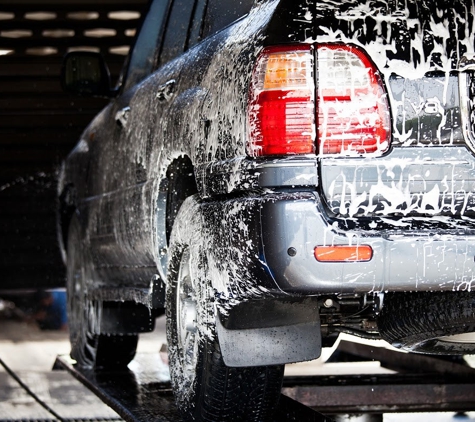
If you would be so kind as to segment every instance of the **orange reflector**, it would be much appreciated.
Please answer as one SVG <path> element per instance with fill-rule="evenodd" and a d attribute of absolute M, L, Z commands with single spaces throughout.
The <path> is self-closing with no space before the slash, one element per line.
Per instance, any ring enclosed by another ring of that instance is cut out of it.
<path fill-rule="evenodd" d="M 334 246 L 319 246 L 315 247 L 314 252 L 315 258 L 321 262 L 363 262 L 372 260 L 373 252 L 371 246 L 367 245 L 359 245 L 355 246 L 343 245 L 336 245 Z"/>

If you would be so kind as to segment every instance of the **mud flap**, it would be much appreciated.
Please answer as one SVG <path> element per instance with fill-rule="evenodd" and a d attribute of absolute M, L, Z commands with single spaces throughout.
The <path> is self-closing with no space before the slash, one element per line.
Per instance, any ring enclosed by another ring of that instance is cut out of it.
<path fill-rule="evenodd" d="M 228 367 L 245 367 L 277 365 L 317 359 L 321 353 L 321 333 L 319 320 L 292 325 L 262 328 L 240 329 L 226 329 L 222 324 L 218 316 L 216 322 L 217 333 L 224 362 Z"/>
<path fill-rule="evenodd" d="M 105 302 L 102 307 L 100 322 L 100 333 L 96 334 L 123 335 L 137 333 L 148 332 L 153 331 L 156 319 L 152 316 L 151 309 L 143 305 L 130 302 Z"/>

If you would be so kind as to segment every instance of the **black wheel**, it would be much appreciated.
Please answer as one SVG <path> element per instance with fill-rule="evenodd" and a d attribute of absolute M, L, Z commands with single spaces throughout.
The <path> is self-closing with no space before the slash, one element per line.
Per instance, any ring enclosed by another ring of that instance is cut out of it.
<path fill-rule="evenodd" d="M 416 352 L 446 355 L 455 354 L 455 355 L 475 353 L 475 292 L 414 292 L 412 293 L 392 293 L 385 296 L 383 309 L 378 319 L 378 326 L 381 336 L 392 345 L 396 347 Z"/>
<path fill-rule="evenodd" d="M 137 334 L 125 335 L 107 335 L 99 334 L 101 311 L 101 303 L 89 300 L 86 292 L 88 288 L 87 282 L 88 278 L 87 270 L 84 264 L 84 249 L 82 243 L 79 221 L 74 216 L 69 227 L 67 255 L 67 275 L 68 319 L 71 347 L 71 357 L 76 360 L 78 365 L 87 368 L 116 369 L 125 368 L 135 355 L 138 338 Z"/>
<path fill-rule="evenodd" d="M 263 367 L 227 368 L 223 361 L 215 328 L 215 315 L 212 289 L 206 279 L 206 261 L 194 247 L 172 245 L 168 277 L 167 298 L 167 333 L 170 368 L 172 384 L 177 404 L 186 420 L 209 421 L 262 421 L 271 420 L 279 398 L 283 375 L 283 365 Z"/>

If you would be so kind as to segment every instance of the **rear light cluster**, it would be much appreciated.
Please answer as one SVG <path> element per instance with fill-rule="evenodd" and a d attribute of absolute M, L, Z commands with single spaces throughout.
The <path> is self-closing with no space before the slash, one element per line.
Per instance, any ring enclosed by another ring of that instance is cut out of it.
<path fill-rule="evenodd" d="M 315 90 L 313 73 L 314 69 L 313 58 L 309 46 L 296 47 L 291 50 L 276 47 L 266 49 L 259 59 L 253 77 L 250 103 L 251 139 L 252 156 L 269 155 L 306 154 L 315 152 Z"/>
<path fill-rule="evenodd" d="M 264 50 L 258 60 L 252 79 L 249 106 L 250 133 L 249 154 L 255 156 L 309 154 L 317 152 L 321 155 L 329 154 L 343 156 L 374 154 L 382 154 L 389 148 L 390 130 L 390 116 L 386 93 L 376 68 L 364 52 L 356 47 L 337 44 L 318 44 L 316 49 L 312 46 L 271 47 Z"/>

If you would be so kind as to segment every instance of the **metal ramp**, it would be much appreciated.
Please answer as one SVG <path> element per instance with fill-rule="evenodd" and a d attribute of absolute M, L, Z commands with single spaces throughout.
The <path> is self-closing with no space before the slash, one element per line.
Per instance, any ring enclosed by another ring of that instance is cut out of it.
<path fill-rule="evenodd" d="M 475 370 L 463 362 L 448 358 L 444 359 L 398 352 L 383 348 L 342 341 L 329 361 L 336 362 L 379 361 L 382 367 L 395 371 L 387 374 L 294 376 L 285 377 L 276 422 L 291 421 L 329 422 L 349 414 L 366 414 L 371 421 L 382 420 L 382 414 L 390 412 L 433 412 L 446 411 L 461 412 L 475 410 Z M 159 354 L 137 354 L 127 371 L 113 372 L 97 372 L 77 368 L 67 356 L 58 356 L 54 369 L 65 369 L 86 386 L 128 422 L 160 422 L 182 421 L 175 406 L 170 384 L 167 380 L 166 367 Z"/>

